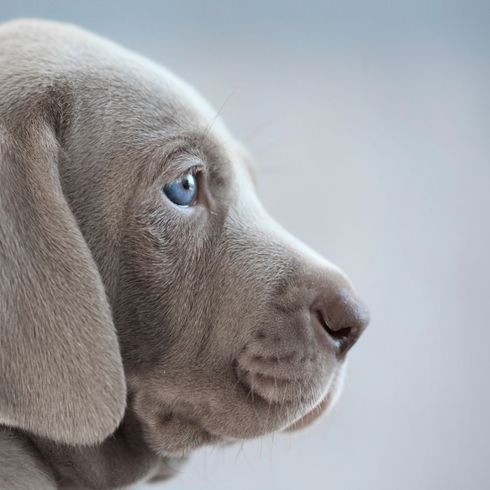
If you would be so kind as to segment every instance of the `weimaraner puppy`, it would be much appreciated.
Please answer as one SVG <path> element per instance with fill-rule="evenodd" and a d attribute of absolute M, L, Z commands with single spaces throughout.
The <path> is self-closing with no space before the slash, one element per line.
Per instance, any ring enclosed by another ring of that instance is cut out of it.
<path fill-rule="evenodd" d="M 244 149 L 230 135 L 218 116 L 192 88 L 158 65 L 79 28 L 50 22 L 23 20 L 0 25 L 0 485 L 1 489 L 125 488 L 136 482 L 169 478 L 193 449 L 208 445 L 220 445 L 304 426 L 329 409 L 339 393 L 346 355 L 368 323 L 368 315 L 343 272 L 290 235 L 266 214 L 255 193 L 252 165 Z"/>

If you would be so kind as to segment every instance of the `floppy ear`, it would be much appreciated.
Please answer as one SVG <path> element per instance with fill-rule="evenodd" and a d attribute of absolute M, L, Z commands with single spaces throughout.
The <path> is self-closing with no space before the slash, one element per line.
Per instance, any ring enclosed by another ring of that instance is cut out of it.
<path fill-rule="evenodd" d="M 70 444 L 92 444 L 100 441 L 113 432 L 121 420 L 125 409 L 126 391 L 121 357 L 110 310 L 100 276 L 90 252 L 62 192 L 58 168 L 58 159 L 61 151 L 54 130 L 47 121 L 29 114 L 25 118 L 28 122 L 18 122 L 11 127 L 0 127 L 0 424 L 23 429 L 52 440 Z"/>

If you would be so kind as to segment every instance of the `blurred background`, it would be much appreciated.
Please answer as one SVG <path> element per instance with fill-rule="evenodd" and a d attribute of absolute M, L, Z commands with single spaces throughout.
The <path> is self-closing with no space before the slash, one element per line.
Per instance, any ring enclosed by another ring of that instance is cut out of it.
<path fill-rule="evenodd" d="M 178 478 L 162 487 L 172 490 L 278 489 L 387 490 L 489 489 L 490 445 L 490 99 L 490 3 L 473 1 L 362 1 L 324 2 L 254 1 L 241 2 L 197 1 L 108 1 L 88 2 L 0 0 L 0 21 L 24 15 L 78 23 L 162 63 L 195 86 L 219 110 L 233 133 L 247 145 L 260 165 L 260 195 L 273 216 L 303 240 L 346 270 L 373 313 L 371 326 L 352 352 L 345 393 L 331 415 L 301 434 L 275 436 L 225 449 L 208 449 L 197 452 Z"/>

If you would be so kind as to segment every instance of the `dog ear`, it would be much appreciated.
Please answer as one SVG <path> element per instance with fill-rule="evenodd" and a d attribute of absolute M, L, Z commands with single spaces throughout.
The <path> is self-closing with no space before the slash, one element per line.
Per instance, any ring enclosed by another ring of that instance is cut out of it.
<path fill-rule="evenodd" d="M 52 440 L 70 444 L 92 444 L 101 441 L 115 430 L 123 416 L 126 400 L 126 387 L 118 342 L 101 278 L 87 245 L 63 194 L 60 181 L 58 165 L 61 150 L 52 124 L 44 118 L 28 114 L 25 118 L 7 127 L 0 123 L 0 424 L 22 429 Z"/>

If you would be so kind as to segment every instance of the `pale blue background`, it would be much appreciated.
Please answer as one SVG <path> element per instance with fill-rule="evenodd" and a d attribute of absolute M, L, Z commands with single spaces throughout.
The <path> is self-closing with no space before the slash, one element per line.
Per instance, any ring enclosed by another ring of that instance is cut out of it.
<path fill-rule="evenodd" d="M 449 490 L 490 488 L 490 392 L 489 388 L 490 300 L 490 3 L 466 1 L 348 2 L 150 2 L 146 1 L 46 2 L 0 0 L 0 19 L 31 15 L 78 23 L 158 60 L 195 85 L 217 108 L 227 101 L 221 112 L 235 134 L 246 143 L 260 163 L 260 193 L 271 213 L 293 232 L 344 268 L 372 309 L 372 326 L 353 351 L 345 394 L 332 416 L 300 435 L 280 435 L 234 448 L 200 451 L 178 479 L 164 487 L 169 489 L 260 490 L 320 489 L 347 490 Z"/>

